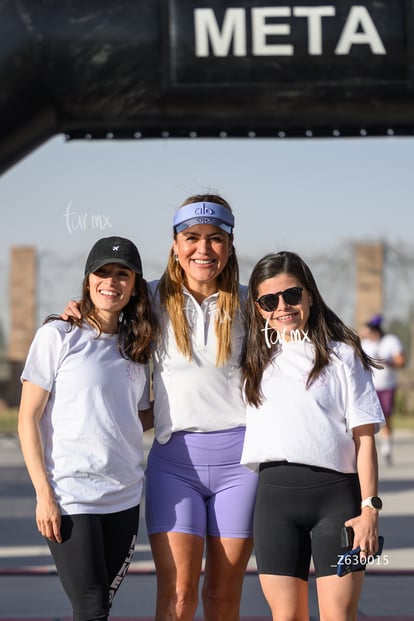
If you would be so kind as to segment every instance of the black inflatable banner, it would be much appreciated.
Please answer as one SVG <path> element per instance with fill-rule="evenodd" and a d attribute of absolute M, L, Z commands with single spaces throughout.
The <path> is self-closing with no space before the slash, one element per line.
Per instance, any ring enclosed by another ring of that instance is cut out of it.
<path fill-rule="evenodd" d="M 0 0 L 0 76 L 1 82 L 0 173 L 54 134 L 64 133 L 68 139 L 182 137 L 283 137 L 310 136 L 412 135 L 414 131 L 413 48 L 414 0 L 277 0 L 115 0 Z"/>

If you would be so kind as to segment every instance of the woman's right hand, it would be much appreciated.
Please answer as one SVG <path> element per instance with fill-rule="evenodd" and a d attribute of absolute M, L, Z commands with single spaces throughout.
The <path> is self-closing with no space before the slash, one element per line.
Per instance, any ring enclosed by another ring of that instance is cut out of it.
<path fill-rule="evenodd" d="M 62 539 L 60 530 L 61 524 L 61 515 L 60 510 L 54 498 L 50 496 L 37 499 L 36 514 L 36 523 L 39 531 L 45 538 L 58 543 L 62 543 Z"/>
<path fill-rule="evenodd" d="M 71 317 L 78 319 L 82 318 L 81 314 L 79 310 L 79 302 L 72 300 L 66 305 L 66 306 L 61 316 L 62 320 L 67 320 Z"/>
<path fill-rule="evenodd" d="M 48 476 L 45 465 L 42 439 L 40 429 L 40 422 L 46 407 L 50 394 L 47 390 L 29 381 L 23 380 L 18 418 L 18 433 L 24 460 L 36 494 L 36 523 L 40 533 L 52 541 L 62 542 L 60 531 L 61 521 L 61 514 L 54 495 Z"/>

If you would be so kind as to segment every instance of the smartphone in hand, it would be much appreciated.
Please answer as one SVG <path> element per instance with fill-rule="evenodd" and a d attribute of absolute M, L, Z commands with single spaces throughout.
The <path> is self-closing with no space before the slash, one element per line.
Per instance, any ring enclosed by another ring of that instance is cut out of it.
<path fill-rule="evenodd" d="M 344 576 L 351 572 L 360 570 L 367 566 L 372 560 L 381 556 L 383 548 L 384 540 L 384 536 L 378 536 L 378 542 L 379 546 L 376 553 L 367 557 L 361 558 L 360 552 L 361 550 L 359 546 L 343 554 L 339 559 L 337 565 L 337 575 L 340 577 Z M 344 527 L 342 535 L 342 543 L 344 547 L 347 546 L 352 545 L 353 535 L 352 529 Z"/>

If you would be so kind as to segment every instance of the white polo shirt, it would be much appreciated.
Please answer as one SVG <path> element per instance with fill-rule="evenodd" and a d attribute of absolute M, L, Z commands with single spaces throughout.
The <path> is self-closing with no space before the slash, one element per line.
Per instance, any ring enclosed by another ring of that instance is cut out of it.
<path fill-rule="evenodd" d="M 305 385 L 310 370 L 313 365 L 314 349 L 311 343 L 304 341 L 283 342 L 280 351 L 265 370 L 262 381 L 264 403 L 258 408 L 247 406 L 246 436 L 241 463 L 256 471 L 260 463 L 283 460 L 290 462 L 318 466 L 346 473 L 356 472 L 355 447 L 351 430 L 357 426 L 374 423 L 378 430 L 385 422 L 381 407 L 373 385 L 371 372 L 365 370 L 352 348 L 342 343 L 334 343 L 330 363 L 307 390 Z"/>
<path fill-rule="evenodd" d="M 191 330 L 192 356 L 191 362 L 178 350 L 170 321 L 166 312 L 160 305 L 156 289 L 158 280 L 149 284 L 161 324 L 161 337 L 154 352 L 153 388 L 154 392 L 155 437 L 162 444 L 167 443 L 174 431 L 208 432 L 229 429 L 245 425 L 245 405 L 242 397 L 241 386 L 240 361 L 245 331 L 242 315 L 238 313 L 233 322 L 232 333 L 232 355 L 224 366 L 216 367 L 217 341 L 215 331 L 215 318 L 217 311 L 217 293 L 210 296 L 200 305 L 188 291 L 184 288 L 185 312 Z M 240 294 L 243 305 L 245 299 L 246 287 L 240 286 Z M 228 321 L 228 317 L 223 317 L 221 321 Z"/>

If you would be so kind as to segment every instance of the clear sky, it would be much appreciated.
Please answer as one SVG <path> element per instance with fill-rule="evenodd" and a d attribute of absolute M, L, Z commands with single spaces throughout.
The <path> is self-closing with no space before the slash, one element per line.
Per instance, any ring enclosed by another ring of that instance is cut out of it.
<path fill-rule="evenodd" d="M 236 212 L 236 242 L 239 252 L 259 256 L 270 249 L 325 249 L 350 240 L 384 239 L 392 243 L 412 243 L 414 214 L 412 209 L 414 138 L 266 139 L 174 139 L 139 141 L 81 141 L 65 142 L 62 136 L 57 136 L 32 153 L 0 177 L 0 201 L 2 220 L 0 232 L 2 253 L 11 245 L 35 244 L 42 248 L 54 247 L 70 253 L 87 249 L 94 240 L 103 235 L 121 234 L 133 237 L 145 258 L 160 258 L 164 263 L 170 239 L 171 218 L 176 208 L 188 195 L 213 189 L 227 197 Z"/>
<path fill-rule="evenodd" d="M 264 139 L 174 139 L 138 141 L 67 141 L 57 135 L 0 177 L 0 203 L 2 222 L 0 229 L 0 265 L 6 266 L 11 245 L 35 245 L 41 253 L 53 253 L 68 257 L 84 257 L 97 238 L 118 234 L 132 238 L 140 249 L 148 279 L 158 277 L 166 261 L 171 238 L 171 221 L 174 211 L 187 196 L 210 190 L 219 192 L 231 202 L 236 216 L 235 242 L 239 257 L 247 257 L 252 263 L 268 251 L 286 249 L 308 254 L 334 255 L 343 244 L 361 241 L 383 241 L 411 253 L 414 232 L 413 187 L 414 138 Z M 83 261 L 77 274 L 81 280 Z M 6 274 L 2 269 L 3 291 Z M 64 273 L 58 276 L 64 282 Z"/>

